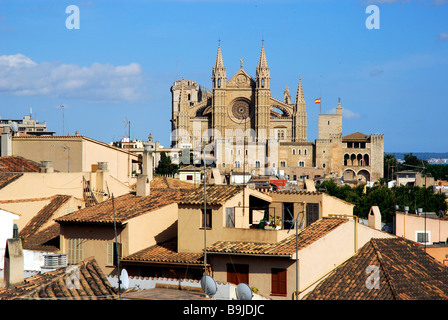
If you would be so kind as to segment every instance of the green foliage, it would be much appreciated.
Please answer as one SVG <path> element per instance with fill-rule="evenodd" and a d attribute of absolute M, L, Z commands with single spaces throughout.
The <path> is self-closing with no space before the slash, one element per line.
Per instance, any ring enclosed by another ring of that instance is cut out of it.
<path fill-rule="evenodd" d="M 178 165 L 172 163 L 171 160 L 170 156 L 166 156 L 166 152 L 161 152 L 159 161 L 158 166 L 156 169 L 156 173 L 159 174 L 163 175 L 168 174 L 173 174 L 177 172 L 178 170 Z"/>
<path fill-rule="evenodd" d="M 382 222 L 391 223 L 395 214 L 395 204 L 400 205 L 399 210 L 402 211 L 404 206 L 408 206 L 411 213 L 414 213 L 418 208 L 422 208 L 424 211 L 437 213 L 441 210 L 445 212 L 448 209 L 444 194 L 434 193 L 432 187 L 425 188 L 423 187 L 399 186 L 401 187 L 388 188 L 387 185 L 376 185 L 370 188 L 366 188 L 366 193 L 362 193 L 365 185 L 361 184 L 356 187 L 351 187 L 347 185 L 339 186 L 333 181 L 329 180 L 323 182 L 319 188 L 325 188 L 328 194 L 356 205 L 354 206 L 354 214 L 361 218 L 366 218 L 372 206 L 378 206 L 382 215 Z"/>

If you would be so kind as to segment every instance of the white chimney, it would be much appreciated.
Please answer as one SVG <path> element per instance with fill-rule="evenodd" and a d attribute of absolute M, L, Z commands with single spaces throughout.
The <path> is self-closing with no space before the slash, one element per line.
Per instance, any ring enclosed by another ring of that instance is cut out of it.
<path fill-rule="evenodd" d="M 142 156 L 142 174 L 147 176 L 150 182 L 153 178 L 153 155 L 152 146 L 148 144 L 144 144 L 144 150 Z"/>
<path fill-rule="evenodd" d="M 11 238 L 7 239 L 6 246 L 4 264 L 4 279 L 6 288 L 12 287 L 19 284 L 23 282 L 24 278 L 24 258 L 22 246 L 22 240 L 19 238 Z"/>
<path fill-rule="evenodd" d="M 53 167 L 52 161 L 41 161 L 40 168 L 41 169 L 39 169 L 41 173 L 50 173 L 54 172 L 54 168 Z"/>
<path fill-rule="evenodd" d="M 97 193 L 97 198 L 99 202 L 102 202 L 107 190 L 107 184 L 108 168 L 108 162 L 98 162 L 98 164 L 96 172 L 95 171 L 96 177 L 96 190 L 100 192 Z"/>
<path fill-rule="evenodd" d="M 1 135 L 1 147 L 0 145 L 1 152 L 0 156 L 11 156 L 12 154 L 12 135 L 9 127 L 5 127 L 4 130 L 4 131 Z"/>
<path fill-rule="evenodd" d="M 136 195 L 140 197 L 144 196 L 148 196 L 150 193 L 150 181 L 148 176 L 143 174 L 139 174 L 137 178 L 137 186 Z"/>
<path fill-rule="evenodd" d="M 381 230 L 381 214 L 380 210 L 378 206 L 372 206 L 369 213 L 368 218 L 368 225 L 369 227 L 374 229 Z"/>

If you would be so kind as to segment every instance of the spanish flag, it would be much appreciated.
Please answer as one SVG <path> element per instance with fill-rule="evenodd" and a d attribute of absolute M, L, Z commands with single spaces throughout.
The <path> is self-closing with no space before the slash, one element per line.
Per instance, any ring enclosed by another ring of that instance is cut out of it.
<path fill-rule="evenodd" d="M 320 104 L 321 103 L 321 99 L 319 98 L 317 99 L 315 99 L 315 104 Z"/>

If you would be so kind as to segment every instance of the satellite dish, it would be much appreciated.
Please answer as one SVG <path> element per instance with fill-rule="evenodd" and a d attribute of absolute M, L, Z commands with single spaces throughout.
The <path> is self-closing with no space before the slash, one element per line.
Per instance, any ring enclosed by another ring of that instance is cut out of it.
<path fill-rule="evenodd" d="M 215 295 L 217 291 L 217 285 L 214 279 L 211 277 L 207 275 L 206 275 L 201 278 L 201 287 L 204 292 L 206 295 L 211 297 Z"/>
<path fill-rule="evenodd" d="M 10 127 L 11 131 L 16 132 L 18 131 L 18 126 L 17 122 L 11 122 Z"/>
<path fill-rule="evenodd" d="M 253 293 L 251 289 L 248 284 L 244 283 L 239 283 L 236 288 L 236 295 L 238 300 L 251 300 L 253 296 Z"/>
<path fill-rule="evenodd" d="M 129 279 L 127 271 L 124 269 L 122 269 L 120 277 L 121 285 L 123 288 L 124 289 L 128 289 L 129 287 Z"/>

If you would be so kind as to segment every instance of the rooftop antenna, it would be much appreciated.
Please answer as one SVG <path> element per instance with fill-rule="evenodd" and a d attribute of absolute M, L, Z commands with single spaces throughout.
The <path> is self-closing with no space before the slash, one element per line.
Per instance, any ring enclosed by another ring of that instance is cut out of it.
<path fill-rule="evenodd" d="M 62 109 L 62 133 L 63 137 L 65 135 L 64 120 L 64 110 L 65 106 L 62 104 L 60 104 L 59 108 Z"/>
<path fill-rule="evenodd" d="M 130 122 L 127 117 L 125 117 L 125 121 L 121 121 L 125 123 L 125 128 L 128 127 L 128 135 L 127 133 L 128 141 L 128 146 L 130 149 L 130 141 L 131 143 L 130 134 Z M 128 170 L 128 178 L 130 175 L 130 150 L 127 150 L 128 154 L 128 166 L 127 164 Z"/>
<path fill-rule="evenodd" d="M 114 225 L 115 240 L 114 251 L 114 258 L 117 268 L 118 286 L 119 298 L 121 301 L 121 281 L 119 264 L 118 249 L 117 233 L 116 222 L 115 214 L 114 197 L 113 192 L 112 195 L 112 205 L 113 209 Z"/>

